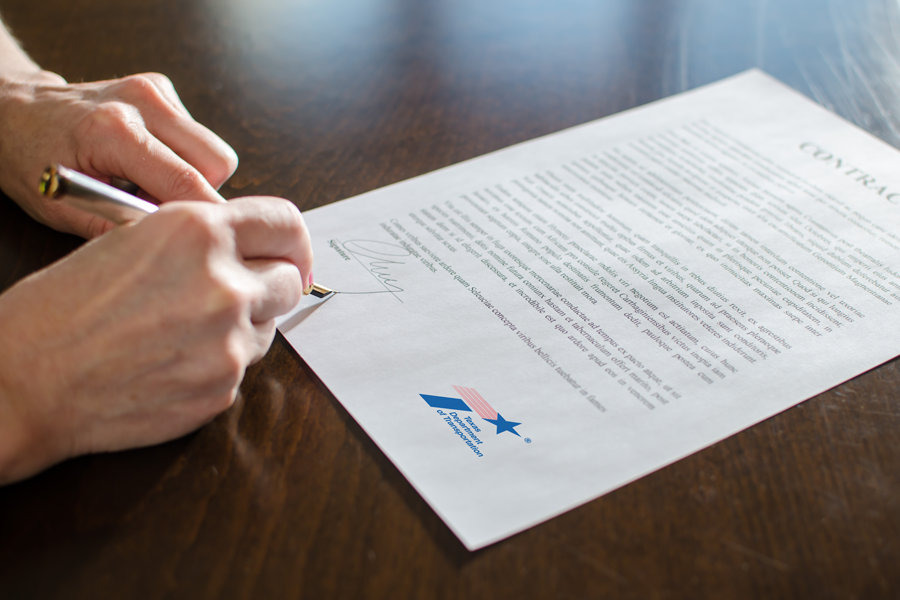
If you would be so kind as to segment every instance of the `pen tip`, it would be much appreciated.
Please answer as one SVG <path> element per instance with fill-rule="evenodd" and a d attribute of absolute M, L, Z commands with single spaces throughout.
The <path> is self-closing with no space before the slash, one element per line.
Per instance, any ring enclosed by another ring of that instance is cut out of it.
<path fill-rule="evenodd" d="M 336 292 L 324 286 L 317 284 L 313 284 L 311 287 L 310 294 L 318 298 L 324 298 Z"/>
<path fill-rule="evenodd" d="M 303 295 L 311 295 L 318 298 L 322 298 L 337 292 L 319 284 L 311 284 L 303 290 Z"/>

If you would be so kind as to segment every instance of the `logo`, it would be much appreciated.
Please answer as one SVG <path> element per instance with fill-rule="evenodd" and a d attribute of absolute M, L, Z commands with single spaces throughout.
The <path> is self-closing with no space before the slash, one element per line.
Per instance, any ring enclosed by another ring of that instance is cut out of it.
<path fill-rule="evenodd" d="M 506 419 L 485 400 L 475 389 L 454 385 L 453 389 L 462 397 L 460 398 L 420 394 L 421 398 L 431 407 L 437 409 L 437 413 L 472 450 L 479 457 L 483 456 L 480 446 L 484 443 L 478 434 L 482 434 L 482 430 L 475 421 L 471 416 L 463 413 L 474 413 L 495 428 L 495 436 L 507 432 L 521 438 L 516 429 L 521 423 Z M 526 442 L 530 443 L 531 439 L 525 438 Z"/>

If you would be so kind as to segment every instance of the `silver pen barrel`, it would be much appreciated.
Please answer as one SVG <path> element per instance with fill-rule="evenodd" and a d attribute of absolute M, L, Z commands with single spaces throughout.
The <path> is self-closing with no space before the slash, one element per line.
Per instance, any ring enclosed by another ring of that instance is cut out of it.
<path fill-rule="evenodd" d="M 40 193 L 52 199 L 60 199 L 77 208 L 102 217 L 118 225 L 139 220 L 145 216 L 158 210 L 158 206 L 80 173 L 57 164 L 49 167 L 42 173 L 39 185 Z"/>
<path fill-rule="evenodd" d="M 52 199 L 59 199 L 79 209 L 102 217 L 118 225 L 136 221 L 158 210 L 158 206 L 71 169 L 55 164 L 45 169 L 40 178 L 38 189 L 41 194 Z M 319 284 L 311 284 L 302 291 L 304 295 L 312 295 L 318 298 L 324 298 L 337 292 Z"/>

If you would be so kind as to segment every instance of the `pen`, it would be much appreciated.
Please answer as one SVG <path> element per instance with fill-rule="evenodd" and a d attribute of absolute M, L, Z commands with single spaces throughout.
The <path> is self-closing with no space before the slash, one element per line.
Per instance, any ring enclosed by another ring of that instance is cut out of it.
<path fill-rule="evenodd" d="M 158 206 L 119 189 L 56 163 L 50 166 L 42 173 L 38 188 L 41 194 L 52 199 L 62 200 L 77 208 L 106 219 L 118 225 L 134 222 L 158 210 Z M 314 283 L 303 290 L 303 294 L 323 298 L 334 292 L 329 288 Z"/>

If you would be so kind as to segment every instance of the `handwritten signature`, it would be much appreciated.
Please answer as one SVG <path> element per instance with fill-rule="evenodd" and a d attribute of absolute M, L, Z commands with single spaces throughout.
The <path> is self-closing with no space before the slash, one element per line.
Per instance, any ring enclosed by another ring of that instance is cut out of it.
<path fill-rule="evenodd" d="M 402 246 L 385 242 L 372 240 L 351 240 L 341 244 L 345 250 L 357 260 L 385 289 L 389 293 L 402 302 L 396 293 L 404 291 L 402 287 L 398 285 L 399 281 L 391 272 L 394 267 L 405 264 L 402 259 L 410 256 L 410 252 Z"/>

